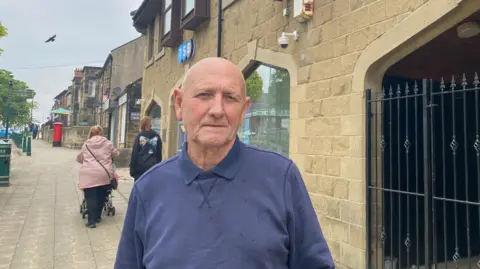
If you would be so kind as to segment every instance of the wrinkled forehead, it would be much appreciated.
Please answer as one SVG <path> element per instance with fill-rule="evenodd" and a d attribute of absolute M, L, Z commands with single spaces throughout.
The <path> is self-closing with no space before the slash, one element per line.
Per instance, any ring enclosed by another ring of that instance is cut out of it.
<path fill-rule="evenodd" d="M 197 77 L 189 81 L 186 86 L 186 90 L 194 93 L 204 91 L 214 92 L 212 91 L 221 92 L 225 92 L 237 94 L 241 95 L 246 93 L 243 85 L 241 81 L 237 79 L 230 77 L 225 76 L 221 77 L 212 75 L 204 75 L 206 76 Z"/>
<path fill-rule="evenodd" d="M 191 69 L 187 74 L 181 87 L 186 91 L 194 92 L 207 90 L 212 91 L 226 91 L 236 93 L 242 95 L 246 95 L 246 90 L 245 81 L 242 73 L 237 71 L 230 68 L 219 68 L 205 67 L 199 68 Z"/>

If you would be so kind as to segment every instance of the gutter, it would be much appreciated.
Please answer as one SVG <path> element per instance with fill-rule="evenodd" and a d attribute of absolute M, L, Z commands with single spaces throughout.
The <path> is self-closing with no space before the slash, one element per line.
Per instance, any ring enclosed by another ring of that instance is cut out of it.
<path fill-rule="evenodd" d="M 223 10 L 222 6 L 223 6 L 222 0 L 218 0 L 218 26 L 217 45 L 217 57 L 221 57 L 222 55 L 222 32 L 223 14 Z"/>

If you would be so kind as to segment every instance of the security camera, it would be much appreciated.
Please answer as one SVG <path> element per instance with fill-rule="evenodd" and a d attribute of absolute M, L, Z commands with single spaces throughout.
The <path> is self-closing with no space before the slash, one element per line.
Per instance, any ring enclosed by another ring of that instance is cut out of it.
<path fill-rule="evenodd" d="M 296 42 L 297 41 L 299 40 L 299 36 L 297 31 L 292 32 L 294 33 L 290 33 L 282 32 L 282 33 L 281 37 L 278 38 L 278 42 L 281 48 L 285 49 L 287 48 L 289 44 L 289 40 L 288 36 L 293 36 L 293 38 Z"/>
<path fill-rule="evenodd" d="M 285 32 L 283 32 L 281 36 L 281 37 L 278 38 L 278 42 L 281 47 L 281 48 L 286 49 L 288 46 L 289 42 L 288 37 L 287 37 Z"/>

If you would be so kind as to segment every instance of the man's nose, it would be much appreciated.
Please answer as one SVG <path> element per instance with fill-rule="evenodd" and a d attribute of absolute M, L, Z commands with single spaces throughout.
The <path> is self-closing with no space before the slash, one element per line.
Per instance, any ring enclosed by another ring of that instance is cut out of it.
<path fill-rule="evenodd" d="M 213 102 L 212 106 L 209 111 L 211 116 L 218 118 L 223 116 L 224 112 L 223 102 L 223 98 L 221 94 L 217 94 L 214 99 Z"/>

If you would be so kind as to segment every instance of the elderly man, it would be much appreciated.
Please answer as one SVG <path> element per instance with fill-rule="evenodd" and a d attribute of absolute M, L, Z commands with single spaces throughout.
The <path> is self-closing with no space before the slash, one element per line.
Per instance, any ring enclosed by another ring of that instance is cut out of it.
<path fill-rule="evenodd" d="M 329 249 L 320 228 L 319 223 L 300 173 L 293 161 L 276 153 L 243 144 L 236 135 L 250 102 L 246 94 L 246 84 L 242 73 L 233 63 L 220 58 L 206 58 L 191 67 L 180 90 L 176 89 L 174 93 L 177 119 L 183 120 L 187 134 L 187 140 L 180 154 L 151 168 L 135 183 L 130 198 L 115 265 L 116 269 L 164 268 L 173 269 L 328 269 L 335 268 Z"/>

